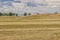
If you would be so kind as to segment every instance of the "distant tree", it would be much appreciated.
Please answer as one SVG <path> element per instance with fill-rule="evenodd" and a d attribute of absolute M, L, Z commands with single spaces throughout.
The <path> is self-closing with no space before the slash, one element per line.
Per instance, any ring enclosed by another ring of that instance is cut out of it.
<path fill-rule="evenodd" d="M 3 13 L 0 12 L 0 16 L 3 16 Z"/>
<path fill-rule="evenodd" d="M 8 15 L 11 16 L 13 15 L 11 11 Z"/>
<path fill-rule="evenodd" d="M 28 15 L 31 15 L 31 13 L 28 13 Z"/>
<path fill-rule="evenodd" d="M 18 16 L 18 14 L 15 15 Z"/>
<path fill-rule="evenodd" d="M 56 12 L 54 12 L 54 14 L 59 14 Z"/>
<path fill-rule="evenodd" d="M 8 15 L 11 16 L 15 16 L 15 13 L 10 12 Z"/>
<path fill-rule="evenodd" d="M 39 15 L 39 13 L 36 14 Z"/>
<path fill-rule="evenodd" d="M 12 16 L 16 16 L 16 13 L 12 13 Z"/>
<path fill-rule="evenodd" d="M 27 13 L 25 11 L 24 16 L 27 16 Z"/>
<path fill-rule="evenodd" d="M 5 13 L 2 15 L 7 16 L 8 16 L 8 13 Z"/>

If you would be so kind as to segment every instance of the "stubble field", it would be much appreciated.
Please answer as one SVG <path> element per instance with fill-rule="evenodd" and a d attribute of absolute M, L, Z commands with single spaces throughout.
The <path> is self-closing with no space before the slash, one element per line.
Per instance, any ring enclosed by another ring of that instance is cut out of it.
<path fill-rule="evenodd" d="M 8 16 L 1 16 L 0 19 L 0 40 L 60 40 L 60 14 L 41 14 L 39 15 L 26 16 L 24 17 L 25 16 L 21 17 L 17 16 L 18 17 L 10 16 L 12 17 Z"/>

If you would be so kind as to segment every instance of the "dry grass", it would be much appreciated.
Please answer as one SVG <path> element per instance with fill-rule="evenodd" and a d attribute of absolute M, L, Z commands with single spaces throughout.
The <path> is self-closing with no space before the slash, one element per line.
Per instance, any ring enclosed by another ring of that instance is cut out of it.
<path fill-rule="evenodd" d="M 40 14 L 40 15 L 26 16 L 26 17 L 19 17 L 19 16 L 18 17 L 14 17 L 12 16 L 12 17 L 9 17 L 9 16 L 2 16 L 0 17 L 0 40 L 60 40 L 60 14 Z M 17 31 L 17 30 L 12 30 L 12 29 L 22 29 L 22 30 Z M 55 28 L 55 30 L 54 29 L 51 30 L 51 29 L 48 29 L 48 28 Z M 38 30 L 35 29 L 40 28 Z M 27 30 L 23 30 L 23 29 L 27 29 Z M 3 30 L 3 29 L 6 29 L 6 30 Z M 8 29 L 10 29 L 9 31 Z M 44 28 L 44 29 L 41 28 Z M 56 28 L 58 28 L 56 29 Z M 34 29 L 34 30 L 33 29 Z M 45 29 L 45 30 L 44 29 Z"/>
<path fill-rule="evenodd" d="M 0 19 L 0 28 L 36 28 L 45 27 L 43 28 L 47 27 L 50 28 L 50 27 L 54 28 L 55 27 L 59 27 L 60 29 L 59 25 L 60 27 L 60 14 L 42 14 L 38 15 L 28 16 L 24 17 L 26 16 L 21 17 L 17 16 L 19 17 L 9 16 L 1 16 Z"/>
<path fill-rule="evenodd" d="M 25 24 L 27 25 L 0 25 L 0 29 L 11 29 L 22 28 L 60 28 L 60 24 L 27 24 L 29 25 Z"/>
<path fill-rule="evenodd" d="M 55 30 L 56 31 L 51 30 L 53 31 L 48 31 L 36 30 L 27 30 L 21 31 L 22 30 L 18 31 L 1 31 L 0 34 L 0 40 L 59 40 L 60 38 L 60 30 L 59 32 Z"/>

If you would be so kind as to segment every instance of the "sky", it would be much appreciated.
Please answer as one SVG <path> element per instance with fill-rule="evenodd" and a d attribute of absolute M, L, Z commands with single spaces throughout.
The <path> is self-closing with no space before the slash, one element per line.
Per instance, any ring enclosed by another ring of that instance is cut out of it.
<path fill-rule="evenodd" d="M 0 12 L 8 12 L 21 13 L 27 12 L 28 13 L 49 13 L 56 12 L 60 12 L 60 0 L 0 0 Z"/>

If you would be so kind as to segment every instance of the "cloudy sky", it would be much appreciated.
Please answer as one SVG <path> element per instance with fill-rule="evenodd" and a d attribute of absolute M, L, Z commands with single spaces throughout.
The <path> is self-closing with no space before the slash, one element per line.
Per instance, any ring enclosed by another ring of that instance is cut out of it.
<path fill-rule="evenodd" d="M 60 12 L 60 0 L 0 0 L 0 12 L 11 12 L 22 13 L 26 12 L 33 13 L 46 13 L 55 12 L 57 12 L 55 11 Z"/>

